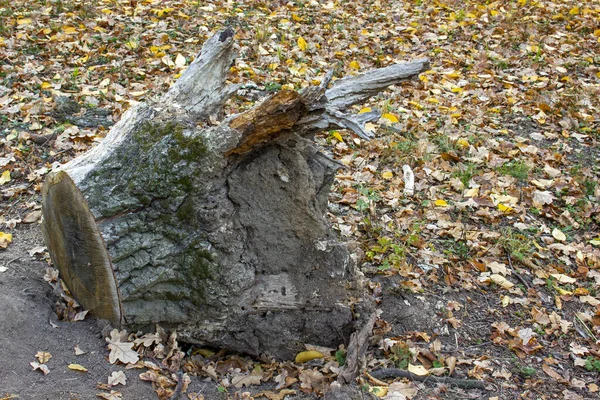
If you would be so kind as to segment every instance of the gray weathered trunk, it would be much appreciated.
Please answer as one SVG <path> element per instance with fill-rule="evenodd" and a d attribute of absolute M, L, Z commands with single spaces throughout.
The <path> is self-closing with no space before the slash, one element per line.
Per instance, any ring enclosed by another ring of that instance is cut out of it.
<path fill-rule="evenodd" d="M 225 85 L 225 77 L 234 57 L 232 31 L 223 30 L 207 41 L 198 57 L 159 103 L 139 105 L 128 111 L 100 145 L 48 176 L 43 192 L 44 237 L 54 263 L 77 300 L 98 317 L 108 319 L 117 325 L 138 328 L 156 324 L 176 328 L 185 339 L 254 354 L 267 353 L 286 359 L 307 343 L 333 346 L 345 341 L 354 328 L 351 298 L 360 298 L 363 293 L 356 281 L 355 266 L 346 246 L 329 230 L 325 218 L 328 193 L 338 165 L 318 151 L 309 138 L 317 130 L 344 126 L 365 137 L 364 122 L 379 118 L 377 112 L 351 116 L 344 109 L 397 82 L 414 76 L 427 67 L 427 59 L 398 65 L 337 81 L 327 91 L 330 75 L 320 87 L 312 87 L 301 92 L 281 91 L 246 113 L 226 117 L 216 127 L 207 123 L 222 112 L 222 105 L 237 88 Z"/>

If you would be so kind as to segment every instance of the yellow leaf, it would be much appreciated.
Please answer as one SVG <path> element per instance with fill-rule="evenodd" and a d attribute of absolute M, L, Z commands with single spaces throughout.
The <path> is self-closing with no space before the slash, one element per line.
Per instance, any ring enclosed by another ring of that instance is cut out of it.
<path fill-rule="evenodd" d="M 573 292 L 563 289 L 556 285 L 553 285 L 554 289 L 562 296 L 563 295 L 572 295 L 573 293 Z"/>
<path fill-rule="evenodd" d="M 87 372 L 88 370 L 88 369 L 79 364 L 69 364 L 68 367 L 69 369 L 83 372 Z"/>
<path fill-rule="evenodd" d="M 0 185 L 2 185 L 10 181 L 11 180 L 10 171 L 6 170 L 0 176 Z"/>
<path fill-rule="evenodd" d="M 41 85 L 41 89 L 47 89 L 53 86 L 48 82 L 43 82 Z"/>
<path fill-rule="evenodd" d="M 133 50 L 137 49 L 139 46 L 138 42 L 136 41 L 129 41 L 125 43 L 125 45 L 128 49 Z"/>
<path fill-rule="evenodd" d="M 593 36 L 600 37 L 600 29 L 595 29 L 597 30 L 594 30 L 593 34 L 595 35 Z"/>
<path fill-rule="evenodd" d="M 308 45 L 304 38 L 300 37 L 297 42 L 298 46 L 302 51 L 306 51 Z"/>
<path fill-rule="evenodd" d="M 388 113 L 386 113 L 382 115 L 382 118 L 384 118 L 388 120 L 392 123 L 397 123 L 399 121 L 397 117 L 395 115 Z"/>
<path fill-rule="evenodd" d="M 579 13 L 579 7 L 576 6 L 572 8 L 569 12 L 570 15 L 578 15 Z"/>
<path fill-rule="evenodd" d="M 332 134 L 333 137 L 340 142 L 343 142 L 344 141 L 341 135 L 338 131 L 334 131 Z"/>
<path fill-rule="evenodd" d="M 499 274 L 491 274 L 490 276 L 490 280 L 495 283 L 504 288 L 504 289 L 508 289 L 513 288 L 514 284 L 506 279 L 506 278 Z"/>
<path fill-rule="evenodd" d="M 439 207 L 447 207 L 448 205 L 448 204 L 445 200 L 439 199 L 435 201 L 434 204 Z"/>
<path fill-rule="evenodd" d="M 513 211 L 513 208 L 505 205 L 501 203 L 500 202 L 497 206 L 500 211 L 507 213 L 509 213 Z"/>
<path fill-rule="evenodd" d="M 554 228 L 552 232 L 552 236 L 556 239 L 560 241 L 564 241 L 567 239 L 565 234 L 557 228 Z"/>
<path fill-rule="evenodd" d="M 324 358 L 324 355 L 320 352 L 312 350 L 308 351 L 305 351 L 298 353 L 295 359 L 296 364 L 297 363 L 304 363 L 313 360 L 313 359 Z"/>
<path fill-rule="evenodd" d="M 413 374 L 420 376 L 425 376 L 429 374 L 429 372 L 421 365 L 413 365 L 409 363 L 408 366 L 407 370 Z"/>
<path fill-rule="evenodd" d="M 373 110 L 369 107 L 364 107 L 366 108 L 362 108 L 358 113 L 359 114 L 370 112 Z"/>
<path fill-rule="evenodd" d="M 77 33 L 77 29 L 75 27 L 65 26 L 63 28 L 63 32 L 67 34 L 72 34 Z"/>
<path fill-rule="evenodd" d="M 600 246 L 600 237 L 593 239 L 589 241 L 589 243 L 595 246 Z"/>
<path fill-rule="evenodd" d="M 20 25 L 27 25 L 31 24 L 32 20 L 29 18 L 24 18 L 20 19 L 17 19 L 17 24 Z"/>
<path fill-rule="evenodd" d="M 370 386 L 369 388 L 369 392 L 379 398 L 384 398 L 388 393 L 388 387 L 382 386 Z"/>
<path fill-rule="evenodd" d="M 461 138 L 456 141 L 456 145 L 457 145 L 463 148 L 467 148 L 471 145 L 469 143 L 466 139 L 462 138 Z"/>
<path fill-rule="evenodd" d="M 381 174 L 383 178 L 387 180 L 391 180 L 393 178 L 393 174 L 392 172 L 388 170 L 389 171 L 385 171 Z"/>
<path fill-rule="evenodd" d="M 464 91 L 464 89 L 460 87 L 456 86 L 455 86 L 453 87 L 452 87 L 451 91 L 454 93 L 460 93 Z"/>
<path fill-rule="evenodd" d="M 292 19 L 297 22 L 301 22 L 302 20 L 303 19 L 296 14 L 297 13 L 292 13 Z"/>
<path fill-rule="evenodd" d="M 360 69 L 360 65 L 357 61 L 353 61 L 349 64 L 350 68 L 357 70 Z"/>

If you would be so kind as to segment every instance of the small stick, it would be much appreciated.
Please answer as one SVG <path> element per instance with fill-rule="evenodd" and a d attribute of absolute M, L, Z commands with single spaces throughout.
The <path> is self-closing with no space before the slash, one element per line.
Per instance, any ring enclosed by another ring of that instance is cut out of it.
<path fill-rule="evenodd" d="M 407 371 L 394 368 L 383 368 L 371 372 L 371 376 L 378 379 L 395 378 L 401 377 L 403 378 L 407 378 L 414 381 L 440 383 L 457 386 L 458 387 L 468 389 L 485 389 L 485 382 L 481 381 L 466 379 L 459 379 L 447 377 L 437 377 L 429 375 L 427 376 L 421 376 L 413 374 Z"/>
<path fill-rule="evenodd" d="M 513 266 L 511 259 L 510 253 L 505 249 L 506 255 L 507 253 L 507 257 L 509 264 L 509 266 L 512 271 L 519 281 L 528 289 L 530 289 L 530 285 L 525 281 L 523 277 L 522 277 L 518 274 Z"/>

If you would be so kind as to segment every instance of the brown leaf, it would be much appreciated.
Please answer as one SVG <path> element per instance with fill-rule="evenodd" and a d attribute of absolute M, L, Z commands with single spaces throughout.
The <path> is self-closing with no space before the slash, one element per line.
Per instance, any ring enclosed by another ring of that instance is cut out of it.
<path fill-rule="evenodd" d="M 549 376 L 554 379 L 559 383 L 568 384 L 568 382 L 564 377 L 563 379 L 562 375 L 557 372 L 551 367 L 546 363 L 544 362 L 542 365 L 542 370 Z"/>

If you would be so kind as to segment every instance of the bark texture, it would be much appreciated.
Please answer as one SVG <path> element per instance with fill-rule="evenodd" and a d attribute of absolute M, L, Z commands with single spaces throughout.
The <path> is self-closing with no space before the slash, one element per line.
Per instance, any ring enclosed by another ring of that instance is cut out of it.
<path fill-rule="evenodd" d="M 368 72 L 360 76 L 336 81 L 329 90 L 330 74 L 319 87 L 311 87 L 301 92 L 281 91 L 243 114 L 225 117 L 216 127 L 207 121 L 219 118 L 224 103 L 238 88 L 224 82 L 234 58 L 232 30 L 222 30 L 206 42 L 200 54 L 160 102 L 139 105 L 128 111 L 100 145 L 48 176 L 43 191 L 43 233 L 53 261 L 76 299 L 96 316 L 133 329 L 148 327 L 155 323 L 174 328 L 188 341 L 209 344 L 258 355 L 265 352 L 280 358 L 290 358 L 306 343 L 334 346 L 347 340 L 354 328 L 353 303 L 363 296 L 352 257 L 345 246 L 328 228 L 326 220 L 327 198 L 338 164 L 321 154 L 310 139 L 315 131 L 337 127 L 349 128 L 366 137 L 363 123 L 379 118 L 377 112 L 351 116 L 344 109 L 395 83 L 414 76 L 428 67 L 425 59 Z"/>

